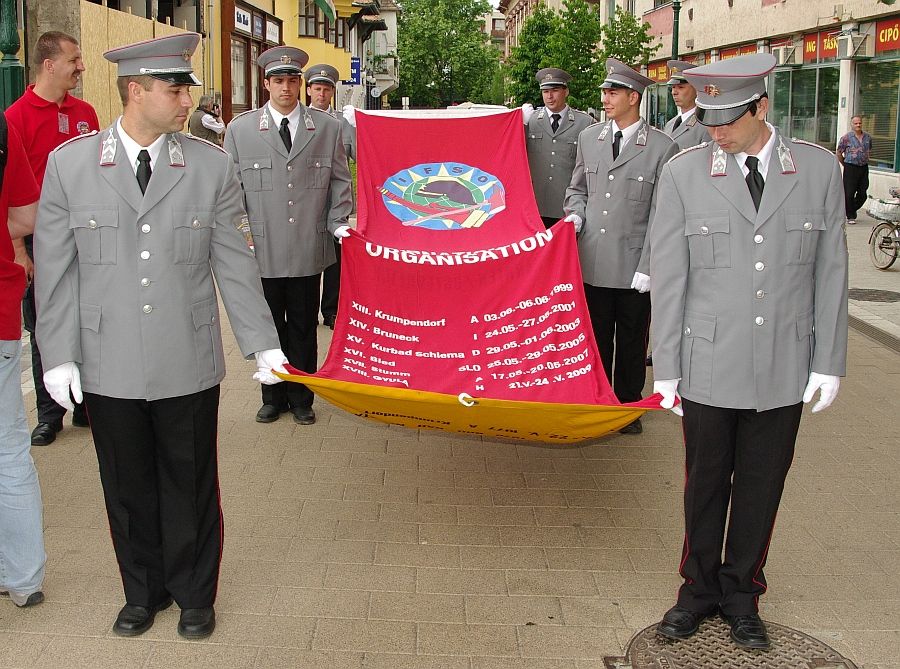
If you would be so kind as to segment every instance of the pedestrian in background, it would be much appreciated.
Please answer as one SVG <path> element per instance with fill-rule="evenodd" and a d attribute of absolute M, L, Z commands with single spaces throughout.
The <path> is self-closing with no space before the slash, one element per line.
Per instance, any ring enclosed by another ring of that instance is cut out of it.
<path fill-rule="evenodd" d="M 46 558 L 43 539 L 41 492 L 38 477 L 30 451 L 28 430 L 21 384 L 21 333 L 22 323 L 21 302 L 26 286 L 26 275 L 23 267 L 15 261 L 12 239 L 18 239 L 33 232 L 39 192 L 20 138 L 15 128 L 7 125 L 4 114 L 0 112 L 0 237 L 0 594 L 8 595 L 17 607 L 35 606 L 44 600 L 42 588 Z"/>
<path fill-rule="evenodd" d="M 256 356 L 257 381 L 279 383 L 272 370 L 283 370 L 284 359 L 263 293 L 254 257 L 241 231 L 246 219 L 231 159 L 222 149 L 181 133 L 193 105 L 188 87 L 200 84 L 192 72 L 190 58 L 199 43 L 199 33 L 181 33 L 114 49 L 103 55 L 118 68 L 117 84 L 124 112 L 109 128 L 58 147 L 48 159 L 35 236 L 38 317 L 37 334 L 45 360 L 44 380 L 49 393 L 65 407 L 71 395 L 87 403 L 109 523 L 126 599 L 112 628 L 120 636 L 139 636 L 152 626 L 156 613 L 176 602 L 181 609 L 177 632 L 189 640 L 209 636 L 216 626 L 214 609 L 223 537 L 217 466 L 217 425 L 220 385 L 225 373 L 217 290 L 221 293 L 237 343 L 245 357 Z"/>
<path fill-rule="evenodd" d="M 639 114 L 643 91 L 652 81 L 618 60 L 610 58 L 606 63 L 606 80 L 602 83 L 604 108 L 608 122 L 586 128 L 578 136 L 575 166 L 565 200 L 566 220 L 573 222 L 578 233 L 578 248 L 591 322 L 606 375 L 620 403 L 640 400 L 646 378 L 646 360 L 650 312 L 649 222 L 658 204 L 655 185 L 666 161 L 677 153 L 677 146 L 666 134 L 651 127 Z M 642 420 L 637 419 L 620 431 L 626 434 L 642 433 Z"/>
<path fill-rule="evenodd" d="M 342 140 L 342 123 L 331 115 L 313 111 L 299 102 L 302 70 L 309 58 L 301 49 L 285 46 L 268 49 L 257 58 L 270 99 L 266 105 L 235 117 L 226 130 L 225 145 L 241 181 L 263 287 L 282 347 L 293 367 L 312 374 L 317 368 L 317 336 L 321 272 L 335 262 L 334 239 L 349 235 L 348 217 L 352 209 L 351 180 Z M 275 422 L 281 414 L 290 411 L 296 424 L 315 424 L 312 391 L 302 384 L 292 383 L 262 388 L 262 405 L 255 416 L 258 423 Z"/>
<path fill-rule="evenodd" d="M 869 161 L 872 148 L 872 139 L 870 135 L 862 130 L 862 119 L 858 115 L 852 117 L 851 122 L 852 130 L 839 139 L 836 154 L 839 162 L 843 167 L 843 185 L 845 201 L 846 222 L 852 225 L 856 223 L 857 213 L 867 200 L 867 191 L 869 183 Z"/>
<path fill-rule="evenodd" d="M 664 397 L 660 406 L 682 412 L 674 403 L 681 397 L 685 454 L 684 541 L 679 571 L 683 578 L 676 602 L 656 628 L 663 637 L 682 640 L 693 635 L 705 617 L 719 613 L 730 627 L 732 640 L 743 648 L 766 649 L 771 643 L 758 611 L 758 600 L 768 587 L 763 570 L 785 481 L 792 461 L 803 405 L 820 392 L 812 413 L 826 409 L 835 399 L 846 364 L 848 263 L 839 168 L 829 151 L 810 143 L 784 137 L 764 119 L 769 107 L 764 81 L 776 64 L 772 54 L 753 54 L 687 70 L 686 77 L 698 89 L 698 120 L 708 127 L 713 141 L 682 152 L 665 166 L 658 187 L 659 207 L 651 225 L 651 260 L 655 390 Z"/>
<path fill-rule="evenodd" d="M 200 97 L 198 106 L 191 115 L 188 122 L 189 131 L 191 135 L 219 145 L 223 143 L 223 137 L 226 127 L 220 116 L 219 106 L 214 104 L 213 95 L 205 94 Z"/>
<path fill-rule="evenodd" d="M 535 76 L 540 88 L 544 105 L 536 110 L 529 104 L 523 105 L 523 121 L 526 125 L 526 147 L 533 188 L 539 212 L 545 227 L 549 228 L 564 216 L 563 209 L 566 189 L 571 179 L 575 163 L 577 139 L 580 132 L 595 122 L 589 115 L 568 106 L 569 89 L 568 85 L 572 78 L 566 71 L 556 68 L 545 68 L 538 71 Z"/>
<path fill-rule="evenodd" d="M 16 128 L 24 144 L 30 166 L 39 188 L 42 184 L 49 153 L 59 145 L 75 137 L 99 130 L 97 114 L 90 104 L 73 96 L 69 92 L 77 87 L 85 69 L 80 48 L 75 38 L 62 32 L 53 31 L 42 34 L 38 39 L 32 56 L 36 72 L 35 84 L 29 85 L 23 95 L 14 102 L 6 112 L 9 125 Z M 24 326 L 30 332 L 31 360 L 37 408 L 37 424 L 31 435 L 31 445 L 50 445 L 62 429 L 66 409 L 53 400 L 44 386 L 41 354 L 34 332 L 36 319 L 33 287 L 29 285 L 23 304 Z M 73 410 L 72 424 L 77 427 L 88 427 L 88 420 L 83 403 L 76 403 Z M 32 239 L 30 235 L 24 238 L 24 248 L 30 263 L 33 258 Z"/>

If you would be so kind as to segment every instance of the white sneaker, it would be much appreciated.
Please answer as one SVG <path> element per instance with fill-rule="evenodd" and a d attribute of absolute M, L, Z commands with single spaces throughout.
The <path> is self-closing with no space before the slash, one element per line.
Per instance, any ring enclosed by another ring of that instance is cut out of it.
<path fill-rule="evenodd" d="M 0 595 L 7 595 L 17 607 L 23 608 L 38 605 L 44 601 L 44 595 L 42 591 L 38 591 L 28 594 L 22 594 L 11 591 L 0 592 Z"/>

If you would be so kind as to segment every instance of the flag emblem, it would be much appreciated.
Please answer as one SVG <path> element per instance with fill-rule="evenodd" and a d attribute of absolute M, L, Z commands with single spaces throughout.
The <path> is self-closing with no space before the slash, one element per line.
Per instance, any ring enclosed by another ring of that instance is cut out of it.
<path fill-rule="evenodd" d="M 498 178 L 475 167 L 455 162 L 424 163 L 403 170 L 388 178 L 381 188 L 383 202 L 390 213 L 405 225 L 435 230 L 455 230 L 480 227 L 497 213 L 505 209 L 505 189 Z"/>

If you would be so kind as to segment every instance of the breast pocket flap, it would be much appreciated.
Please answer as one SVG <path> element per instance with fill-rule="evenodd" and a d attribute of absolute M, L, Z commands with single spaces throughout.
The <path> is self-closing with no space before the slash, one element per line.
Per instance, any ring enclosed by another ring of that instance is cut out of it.
<path fill-rule="evenodd" d="M 730 222 L 728 213 L 713 216 L 709 215 L 698 217 L 687 216 L 685 227 L 685 236 L 698 235 L 704 236 L 719 233 L 728 233 L 730 229 Z"/>

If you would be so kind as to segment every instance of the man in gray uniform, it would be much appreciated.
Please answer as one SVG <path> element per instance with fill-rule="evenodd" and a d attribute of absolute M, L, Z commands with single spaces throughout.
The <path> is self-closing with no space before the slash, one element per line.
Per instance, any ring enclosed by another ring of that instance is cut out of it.
<path fill-rule="evenodd" d="M 310 108 L 326 113 L 342 122 L 342 140 L 348 159 L 355 159 L 355 145 L 356 139 L 355 130 L 343 116 L 339 116 L 331 106 L 333 101 L 339 76 L 338 70 L 329 64 L 319 64 L 308 67 L 306 72 L 307 92 L 310 99 Z M 335 239 L 334 246 L 336 262 L 324 269 L 322 280 L 321 312 L 324 325 L 333 330 L 335 325 L 339 298 L 341 259 L 339 242 Z"/>
<path fill-rule="evenodd" d="M 156 612 L 176 601 L 182 609 L 177 631 L 186 638 L 202 638 L 212 633 L 223 529 L 218 494 L 216 444 L 219 385 L 224 376 L 224 359 L 216 286 L 218 286 L 240 349 L 247 358 L 255 354 L 261 383 L 278 383 L 270 371 L 286 363 L 263 294 L 255 259 L 239 229 L 246 219 L 232 163 L 223 149 L 180 133 L 193 105 L 188 86 L 200 84 L 192 74 L 190 58 L 201 38 L 197 33 L 182 33 L 115 49 L 103 55 L 118 66 L 118 86 L 124 113 L 110 128 L 68 141 L 49 155 L 34 240 L 38 315 L 36 331 L 44 361 L 46 389 L 57 402 L 71 410 L 70 394 L 87 405 L 111 531 L 127 602 L 117 617 L 112 631 L 123 636 L 139 636 L 152 625 Z"/>
<path fill-rule="evenodd" d="M 640 399 L 646 377 L 645 367 L 650 309 L 649 255 L 647 245 L 648 224 L 656 206 L 656 184 L 664 163 L 677 152 L 677 147 L 668 136 L 650 126 L 639 114 L 642 92 L 652 81 L 619 61 L 611 58 L 606 62 L 606 78 L 602 85 L 604 110 L 609 121 L 586 129 L 578 135 L 576 163 L 565 199 L 566 220 L 572 221 L 579 232 L 578 248 L 591 322 L 605 372 L 620 402 L 632 402 Z M 622 433 L 633 434 L 643 431 L 639 419 L 622 429 Z"/>
<path fill-rule="evenodd" d="M 696 66 L 688 62 L 676 60 L 669 60 L 667 64 L 670 74 L 670 78 L 667 83 L 670 87 L 671 94 L 675 103 L 679 110 L 678 114 L 666 123 L 664 132 L 673 139 L 681 150 L 710 140 L 709 134 L 704 126 L 698 122 L 696 112 L 696 103 L 697 91 L 685 78 L 684 72 Z"/>
<path fill-rule="evenodd" d="M 827 407 L 836 396 L 845 367 L 847 340 L 847 254 L 840 169 L 832 153 L 813 144 L 785 138 L 764 120 L 768 107 L 764 80 L 776 63 L 771 54 L 754 54 L 688 70 L 686 76 L 699 92 L 697 118 L 710 129 L 712 142 L 685 151 L 666 165 L 657 191 L 666 204 L 652 222 L 653 326 L 656 390 L 663 395 L 662 407 L 670 409 L 681 395 L 686 464 L 685 503 L 685 538 L 680 571 L 684 579 L 676 604 L 658 625 L 659 634 L 676 640 L 691 637 L 704 617 L 719 612 L 731 626 L 731 638 L 740 646 L 759 649 L 770 647 L 766 629 L 758 615 L 758 598 L 767 590 L 763 569 L 784 484 L 792 459 L 803 406 L 821 391 L 814 413 Z"/>
<path fill-rule="evenodd" d="M 342 122 L 328 114 L 314 112 L 299 102 L 302 69 L 309 59 L 304 51 L 291 47 L 275 47 L 261 54 L 258 60 L 271 100 L 261 108 L 234 117 L 226 132 L 224 147 L 231 155 L 242 185 L 263 287 L 278 332 L 281 345 L 293 367 L 311 373 L 317 369 L 317 333 L 321 271 L 335 262 L 334 238 L 348 235 L 347 219 L 352 208 L 350 175 L 342 140 Z M 257 422 L 274 422 L 282 412 L 291 411 L 297 424 L 314 424 L 313 394 L 306 386 L 292 383 L 262 388 L 263 405 L 256 414 Z"/>
<path fill-rule="evenodd" d="M 540 86 L 544 106 L 535 110 L 529 105 L 523 105 L 523 120 L 526 125 L 526 147 L 534 192 L 540 214 L 545 226 L 549 228 L 563 217 L 563 204 L 565 197 L 565 190 L 569 183 L 575 163 L 577 138 L 580 132 L 594 123 L 593 119 L 583 112 L 571 108 L 566 104 L 569 94 L 568 83 L 572 78 L 566 71 L 556 68 L 545 68 L 538 71 L 535 77 Z"/>

